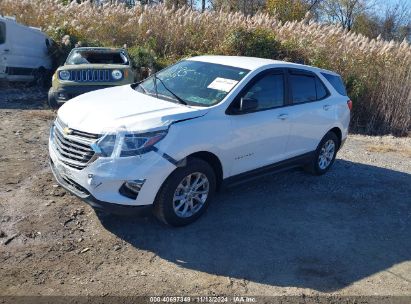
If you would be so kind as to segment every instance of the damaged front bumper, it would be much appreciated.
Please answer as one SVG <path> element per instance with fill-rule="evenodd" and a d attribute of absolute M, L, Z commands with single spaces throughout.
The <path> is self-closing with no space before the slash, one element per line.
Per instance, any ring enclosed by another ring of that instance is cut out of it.
<path fill-rule="evenodd" d="M 96 157 L 83 168 L 75 168 L 64 163 L 64 160 L 59 159 L 63 156 L 56 151 L 52 127 L 49 143 L 50 166 L 57 181 L 61 186 L 86 202 L 95 208 L 104 209 L 112 213 L 124 214 L 137 213 L 141 210 L 151 208 L 157 194 L 163 182 L 175 168 L 176 166 L 167 160 L 158 152 L 152 151 L 139 156 L 114 158 L 104 157 Z"/>
<path fill-rule="evenodd" d="M 78 184 L 74 181 L 67 177 L 63 177 L 57 169 L 55 165 L 50 158 L 50 167 L 55 178 L 59 185 L 71 193 L 80 198 L 85 202 L 95 209 L 104 211 L 115 214 L 123 215 L 148 214 L 152 209 L 152 205 L 145 205 L 139 206 L 127 205 L 115 204 L 99 200 L 92 195 L 84 188 Z"/>

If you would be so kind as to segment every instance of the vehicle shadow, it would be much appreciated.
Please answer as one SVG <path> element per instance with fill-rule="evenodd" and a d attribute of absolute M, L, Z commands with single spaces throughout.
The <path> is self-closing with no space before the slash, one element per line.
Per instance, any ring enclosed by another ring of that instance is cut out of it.
<path fill-rule="evenodd" d="M 287 286 L 309 288 L 325 292 L 337 290 L 394 265 L 411 259 L 411 175 L 383 168 L 341 160 L 337 160 L 332 170 L 322 177 L 314 177 L 297 170 L 262 178 L 224 191 L 218 194 L 208 211 L 202 218 L 192 225 L 180 229 L 164 227 L 151 217 L 149 219 L 116 217 L 107 215 L 99 217 L 104 227 L 136 248 L 151 251 L 166 260 L 188 269 L 276 286 Z"/>

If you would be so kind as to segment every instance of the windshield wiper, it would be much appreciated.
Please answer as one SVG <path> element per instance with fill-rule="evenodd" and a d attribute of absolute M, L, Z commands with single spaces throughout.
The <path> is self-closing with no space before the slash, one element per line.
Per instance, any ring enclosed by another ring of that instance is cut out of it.
<path fill-rule="evenodd" d="M 158 97 L 157 84 L 157 80 L 161 81 L 160 82 L 168 92 L 172 94 L 181 104 L 188 105 L 188 103 L 180 97 L 178 96 L 168 88 L 167 87 L 163 81 L 163 80 L 159 78 L 156 74 L 154 74 L 155 84 L 155 89 Z"/>
<path fill-rule="evenodd" d="M 131 84 L 131 87 L 135 90 L 139 88 L 143 91 L 144 94 L 147 94 L 147 90 L 141 85 L 143 81 L 141 81 Z"/>

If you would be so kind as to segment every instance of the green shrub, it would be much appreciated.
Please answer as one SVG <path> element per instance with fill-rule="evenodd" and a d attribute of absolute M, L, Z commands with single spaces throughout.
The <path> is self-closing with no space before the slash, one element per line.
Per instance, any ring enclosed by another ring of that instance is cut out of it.
<path fill-rule="evenodd" d="M 281 45 L 276 39 L 274 34 L 271 31 L 263 29 L 253 29 L 249 30 L 241 28 L 233 31 L 228 34 L 222 45 L 221 50 L 225 55 L 247 56 L 265 58 L 275 58 L 280 55 Z"/>
<path fill-rule="evenodd" d="M 136 47 L 132 47 L 127 50 L 129 54 L 134 70 L 135 68 L 137 78 L 142 79 L 146 78 L 149 74 L 160 70 L 173 63 L 178 60 L 174 59 L 170 59 L 162 57 L 158 57 L 152 49 L 144 47 L 138 46 Z"/>

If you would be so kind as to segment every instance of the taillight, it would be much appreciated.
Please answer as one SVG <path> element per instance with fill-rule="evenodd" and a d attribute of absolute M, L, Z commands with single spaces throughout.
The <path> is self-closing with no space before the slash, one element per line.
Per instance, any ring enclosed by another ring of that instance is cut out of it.
<path fill-rule="evenodd" d="M 347 105 L 350 111 L 352 110 L 352 102 L 353 101 L 349 100 L 347 101 Z"/>

